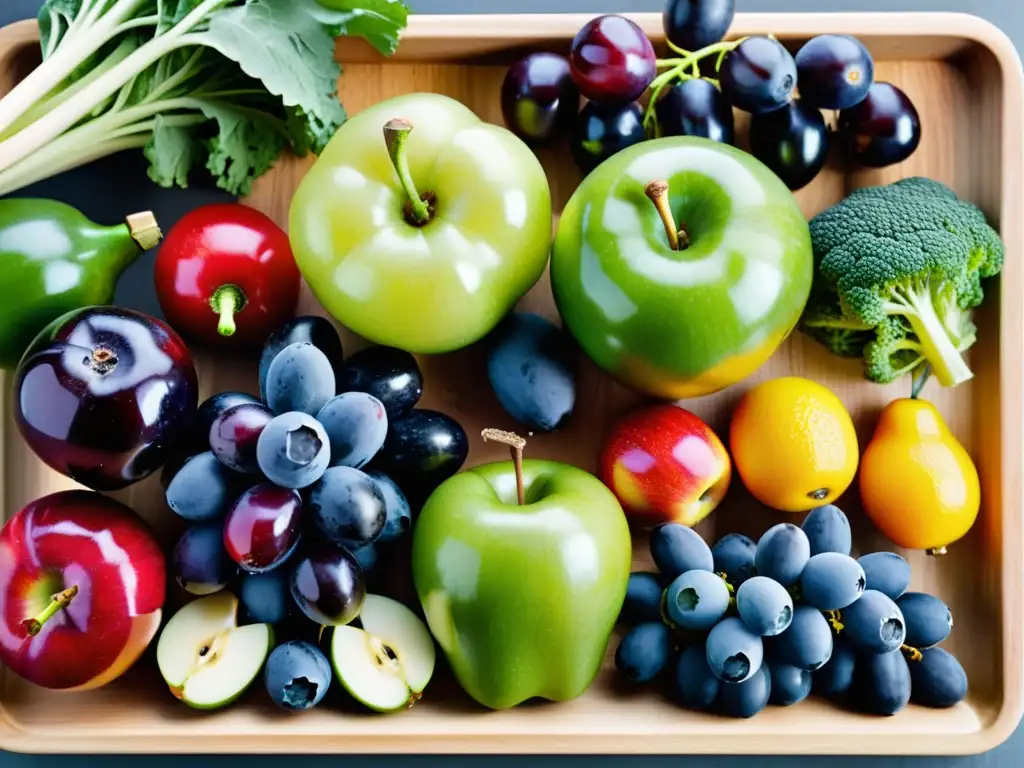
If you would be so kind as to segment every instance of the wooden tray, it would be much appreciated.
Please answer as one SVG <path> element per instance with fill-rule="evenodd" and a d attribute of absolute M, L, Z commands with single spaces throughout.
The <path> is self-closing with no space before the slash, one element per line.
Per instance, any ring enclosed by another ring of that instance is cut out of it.
<path fill-rule="evenodd" d="M 792 708 L 770 708 L 748 722 L 680 710 L 654 692 L 630 693 L 619 690 L 610 666 L 585 695 L 572 703 L 531 705 L 496 714 L 476 708 L 444 675 L 435 679 L 418 707 L 395 716 L 359 716 L 324 708 L 296 718 L 280 715 L 258 689 L 235 707 L 211 715 L 193 712 L 169 696 L 150 658 L 144 658 L 124 679 L 88 695 L 44 692 L 6 673 L 0 686 L 0 746 L 8 750 L 42 752 L 363 752 L 962 753 L 986 751 L 1008 738 L 1022 714 L 1024 583 L 1021 476 L 1024 472 L 1022 390 L 1022 248 L 1024 244 L 1022 72 L 1014 47 L 1000 31 L 973 16 L 942 14 L 752 15 L 737 16 L 733 35 L 772 33 L 794 48 L 815 33 L 855 33 L 878 59 L 877 76 L 904 87 L 921 112 L 924 134 L 920 148 L 906 164 L 881 171 L 851 172 L 833 164 L 797 198 L 809 217 L 854 188 L 919 173 L 938 178 L 981 206 L 1000 228 L 1009 250 L 1000 290 L 994 287 L 979 319 L 980 340 L 969 357 L 977 378 L 951 393 L 927 388 L 981 469 L 985 504 L 976 528 L 943 559 L 911 553 L 915 588 L 934 591 L 950 604 L 957 624 L 946 646 L 961 659 L 970 677 L 970 697 L 952 710 L 934 711 L 911 706 L 891 719 L 855 715 L 813 699 Z M 564 51 L 587 16 L 414 16 L 397 58 L 385 62 L 363 45 L 347 40 L 338 47 L 346 68 L 341 84 L 341 99 L 352 113 L 382 98 L 415 90 L 436 91 L 457 97 L 490 121 L 501 123 L 498 94 L 505 67 L 518 54 L 535 47 Z M 856 362 L 840 362 L 798 334 L 752 380 L 688 405 L 721 430 L 733 403 L 752 381 L 790 373 L 804 374 L 831 386 L 850 407 L 864 442 L 883 404 L 907 392 L 907 385 L 882 387 L 862 382 Z M 425 404 L 453 414 L 473 436 L 484 426 L 510 426 L 484 385 L 484 368 L 477 350 L 422 361 L 427 383 Z M 591 469 L 608 423 L 639 400 L 588 366 L 575 420 L 559 435 L 531 439 L 530 455 L 565 459 Z M 6 414 L 2 424 L 3 510 L 8 516 L 33 498 L 71 485 L 33 459 Z M 783 517 L 753 503 L 736 481 L 724 506 L 699 528 L 709 540 L 732 529 L 756 536 Z M 261 181 L 247 202 L 285 224 L 290 195 L 310 161 L 287 160 Z M 0 31 L 0 93 L 36 61 L 34 22 Z M 198 361 L 204 394 L 229 387 L 256 388 L 255 362 L 228 366 L 200 353 Z M 170 540 L 181 525 L 163 505 L 155 478 L 120 494 Z M 543 153 L 557 207 L 563 205 L 580 180 L 564 147 Z M 855 493 L 840 502 L 851 514 L 859 552 L 890 547 L 859 512 Z M 555 317 L 546 279 L 523 300 L 522 306 Z M 468 463 L 506 458 L 502 449 L 476 441 Z M 656 41 L 662 38 L 660 14 L 634 17 Z M 646 539 L 635 540 L 636 565 L 648 565 Z M 347 353 L 363 344 L 346 332 Z M 321 311 L 306 292 L 303 311 Z"/>

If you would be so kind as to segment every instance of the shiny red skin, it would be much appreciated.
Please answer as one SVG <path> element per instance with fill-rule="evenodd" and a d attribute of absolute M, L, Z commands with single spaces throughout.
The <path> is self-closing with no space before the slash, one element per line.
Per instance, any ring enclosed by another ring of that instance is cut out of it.
<path fill-rule="evenodd" d="M 612 14 L 598 17 L 587 23 L 577 34 L 573 42 L 569 59 L 572 77 L 582 95 L 593 101 L 616 105 L 623 105 L 635 100 L 645 91 L 657 73 L 656 56 L 652 43 L 638 25 L 622 16 Z"/>
<path fill-rule="evenodd" d="M 630 412 L 616 423 L 605 443 L 599 461 L 599 477 L 615 494 L 633 523 L 648 526 L 666 522 L 676 522 L 692 526 L 711 513 L 725 495 L 731 479 L 731 462 L 726 449 L 714 431 L 694 413 L 668 402 Z"/>
<path fill-rule="evenodd" d="M 131 509 L 112 499 L 90 491 L 72 490 L 50 494 L 27 505 L 6 523 L 0 533 L 0 660 L 17 674 L 38 685 L 58 690 L 86 686 L 109 670 L 116 676 L 137 659 L 152 637 L 135 637 L 136 647 L 124 655 L 136 622 L 151 626 L 156 631 L 165 597 L 166 571 L 164 556 L 149 527 Z M 52 594 L 74 586 L 80 590 L 67 607 L 45 622 L 37 636 L 29 636 L 21 622 L 35 616 L 46 607 Z M 114 671 L 115 663 L 124 667 Z"/>
<path fill-rule="evenodd" d="M 280 564 L 291 555 L 300 540 L 302 499 L 297 490 L 282 488 L 267 482 L 250 488 L 233 504 L 226 517 L 224 525 L 224 543 L 229 556 L 245 570 L 251 572 L 267 571 Z"/>
<path fill-rule="evenodd" d="M 195 417 L 199 389 L 196 371 L 190 353 L 181 338 L 162 321 L 135 310 L 104 306 L 79 309 L 55 321 L 32 343 L 17 371 L 13 387 L 14 417 L 23 438 L 41 460 L 57 471 L 96 491 L 110 491 L 124 488 L 149 476 L 165 463 Z"/>
<path fill-rule="evenodd" d="M 274 417 L 273 412 L 264 405 L 257 403 L 243 403 L 231 407 L 215 419 L 209 431 L 209 444 L 217 459 L 230 469 L 247 474 L 257 474 L 259 469 L 256 453 L 259 436 Z"/>
<path fill-rule="evenodd" d="M 172 326 L 188 339 L 210 345 L 251 347 L 262 345 L 270 334 L 295 315 L 300 289 L 300 273 L 294 259 L 287 234 L 263 213 L 238 203 L 223 203 L 204 206 L 187 213 L 167 234 L 156 257 L 154 278 L 162 311 Z M 218 331 L 218 314 L 209 304 L 216 291 L 223 285 L 236 285 L 245 296 L 247 303 L 235 316 L 237 328 L 231 336 L 223 336 Z"/>

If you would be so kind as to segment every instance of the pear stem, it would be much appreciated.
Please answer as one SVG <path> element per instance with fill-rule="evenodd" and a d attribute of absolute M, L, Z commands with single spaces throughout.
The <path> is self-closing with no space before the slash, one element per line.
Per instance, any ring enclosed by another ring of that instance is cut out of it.
<path fill-rule="evenodd" d="M 210 300 L 210 305 L 213 311 L 218 314 L 218 333 L 222 336 L 228 337 L 234 334 L 236 330 L 235 315 L 244 308 L 247 303 L 247 299 L 244 293 L 239 287 L 232 284 L 226 284 L 216 290 Z"/>
<path fill-rule="evenodd" d="M 22 626 L 31 637 L 37 635 L 41 630 L 43 625 L 59 611 L 67 607 L 73 599 L 78 593 L 78 586 L 75 585 L 52 596 L 51 601 L 42 612 L 35 617 L 27 619 L 22 622 Z"/>
<path fill-rule="evenodd" d="M 406 143 L 409 135 L 413 128 L 412 122 L 401 118 L 396 118 L 389 121 L 383 128 L 385 141 L 391 161 L 398 175 L 399 180 L 408 199 L 406 210 L 407 217 L 411 219 L 414 225 L 422 225 L 429 221 L 431 216 L 430 204 L 418 193 L 410 171 L 406 149 Z"/>
<path fill-rule="evenodd" d="M 503 443 L 509 446 L 514 465 L 517 485 L 517 499 L 519 505 L 526 505 L 523 469 L 523 453 L 526 443 L 525 439 L 514 433 L 496 429 L 488 428 L 481 431 L 481 435 L 485 441 L 492 440 Z"/>
<path fill-rule="evenodd" d="M 689 236 L 685 229 L 678 227 L 671 209 L 668 196 L 669 186 L 667 181 L 661 180 L 653 180 L 648 182 L 644 189 L 645 194 L 653 203 L 663 223 L 672 250 L 684 250 L 690 246 Z"/>
<path fill-rule="evenodd" d="M 931 376 L 932 370 L 930 365 L 926 362 L 918 374 L 913 377 L 911 399 L 918 399 L 925 385 Z"/>

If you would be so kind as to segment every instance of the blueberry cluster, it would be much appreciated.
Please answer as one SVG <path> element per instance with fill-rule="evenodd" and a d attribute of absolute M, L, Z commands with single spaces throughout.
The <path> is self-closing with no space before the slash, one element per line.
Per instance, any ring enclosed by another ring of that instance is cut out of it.
<path fill-rule="evenodd" d="M 967 695 L 967 676 L 955 657 L 938 646 L 952 630 L 952 616 L 944 603 L 932 595 L 907 591 L 912 577 L 908 562 L 893 552 L 877 552 L 853 559 L 849 521 L 839 508 L 829 505 L 810 511 L 800 527 L 785 522 L 768 529 L 757 543 L 742 534 L 729 533 L 710 548 L 694 530 L 675 523 L 660 525 L 651 536 L 651 554 L 659 572 L 632 573 L 619 622 L 629 627 L 616 650 L 615 663 L 622 678 L 640 685 L 665 675 L 675 700 L 683 707 L 745 718 L 754 716 L 770 704 L 790 707 L 813 693 L 866 713 L 892 715 L 911 701 L 929 707 L 952 707 Z"/>

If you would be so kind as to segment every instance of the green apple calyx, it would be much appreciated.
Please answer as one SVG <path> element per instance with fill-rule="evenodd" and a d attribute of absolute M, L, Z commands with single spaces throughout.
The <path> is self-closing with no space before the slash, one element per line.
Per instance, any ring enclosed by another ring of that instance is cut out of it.
<path fill-rule="evenodd" d="M 653 203 L 665 227 L 670 246 L 675 251 L 686 250 L 690 244 L 689 236 L 685 228 L 685 221 L 683 227 L 678 227 L 671 209 L 668 195 L 669 185 L 667 181 L 661 180 L 652 180 L 646 185 L 644 190 L 646 195 Z"/>
<path fill-rule="evenodd" d="M 423 226 L 433 218 L 435 198 L 434 193 L 428 191 L 421 197 L 417 190 L 410 171 L 406 149 L 406 142 L 409 134 L 413 129 L 412 122 L 396 117 L 386 123 L 383 130 L 389 156 L 398 176 L 401 185 L 408 199 L 405 208 L 405 218 L 410 225 L 418 227 Z"/>
<path fill-rule="evenodd" d="M 50 602 L 43 611 L 36 616 L 23 621 L 22 626 L 29 636 L 35 636 L 41 631 L 43 624 L 59 611 L 67 607 L 78 593 L 78 585 L 73 586 L 53 595 Z"/>

